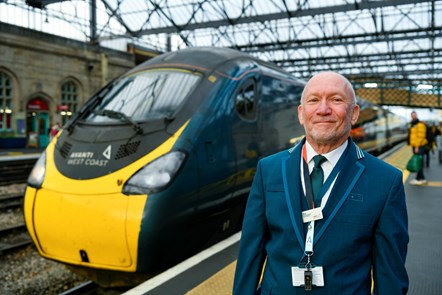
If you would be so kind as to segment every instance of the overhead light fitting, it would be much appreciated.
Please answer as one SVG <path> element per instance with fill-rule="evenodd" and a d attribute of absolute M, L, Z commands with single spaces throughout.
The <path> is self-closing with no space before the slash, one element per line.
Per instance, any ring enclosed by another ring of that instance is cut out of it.
<path fill-rule="evenodd" d="M 377 88 L 378 86 L 378 84 L 376 83 L 365 83 L 364 86 L 366 88 Z"/>
<path fill-rule="evenodd" d="M 433 89 L 433 85 L 425 84 L 419 84 L 417 87 L 418 90 L 429 90 Z"/>

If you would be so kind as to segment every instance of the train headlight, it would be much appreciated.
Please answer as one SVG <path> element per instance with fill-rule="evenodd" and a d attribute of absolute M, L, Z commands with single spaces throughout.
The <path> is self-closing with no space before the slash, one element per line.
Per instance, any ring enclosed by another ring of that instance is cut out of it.
<path fill-rule="evenodd" d="M 131 177 L 126 183 L 123 188 L 123 193 L 128 194 L 145 194 L 159 191 L 169 184 L 185 160 L 186 154 L 180 151 L 172 151 L 156 159 L 144 167 Z"/>
<path fill-rule="evenodd" d="M 36 188 L 40 188 L 43 182 L 45 176 L 46 160 L 46 152 L 44 151 L 41 155 L 40 157 L 33 168 L 28 178 L 27 182 L 29 186 Z"/>

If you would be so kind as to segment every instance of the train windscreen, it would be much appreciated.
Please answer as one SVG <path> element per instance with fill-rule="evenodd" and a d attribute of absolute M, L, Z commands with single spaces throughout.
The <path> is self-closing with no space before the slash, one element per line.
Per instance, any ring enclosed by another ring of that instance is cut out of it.
<path fill-rule="evenodd" d="M 164 70 L 151 70 L 136 73 L 118 80 L 112 85 L 111 89 L 91 111 L 84 121 L 91 123 L 108 122 L 116 119 L 115 116 L 105 116 L 110 112 L 117 113 L 133 121 L 146 121 L 161 118 L 173 118 L 173 114 L 179 109 L 185 99 L 197 84 L 201 76 L 197 73 L 181 70 Z"/>

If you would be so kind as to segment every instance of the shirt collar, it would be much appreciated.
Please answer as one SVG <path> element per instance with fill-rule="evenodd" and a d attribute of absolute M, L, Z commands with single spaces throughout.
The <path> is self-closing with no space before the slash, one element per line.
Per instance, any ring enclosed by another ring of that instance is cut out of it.
<path fill-rule="evenodd" d="M 346 140 L 342 145 L 326 154 L 321 154 L 326 157 L 329 162 L 334 166 L 336 165 L 336 164 L 339 160 L 341 156 L 344 152 L 348 144 L 348 140 Z M 318 154 L 309 143 L 308 141 L 305 141 L 307 158 L 307 163 L 309 163 L 315 155 L 319 155 Z"/>

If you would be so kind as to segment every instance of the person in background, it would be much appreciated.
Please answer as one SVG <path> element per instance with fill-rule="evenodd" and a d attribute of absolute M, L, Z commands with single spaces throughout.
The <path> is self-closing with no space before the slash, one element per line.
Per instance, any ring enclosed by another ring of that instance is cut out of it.
<path fill-rule="evenodd" d="M 422 122 L 418 118 L 417 114 L 414 110 L 411 114 L 412 121 L 411 119 L 408 135 L 408 143 L 412 148 L 413 154 L 418 154 L 424 157 L 426 147 L 428 143 L 427 136 L 427 126 Z M 427 183 L 423 171 L 423 164 L 422 167 L 416 174 L 416 178 L 408 182 L 412 185 L 422 185 Z"/>
<path fill-rule="evenodd" d="M 431 157 L 430 153 L 433 154 L 434 154 L 434 150 L 436 143 L 436 131 L 433 125 L 426 124 L 427 129 L 426 134 L 427 143 L 425 146 L 425 153 L 424 151 L 425 157 L 425 166 L 428 168 L 430 165 L 430 157 Z"/>
<path fill-rule="evenodd" d="M 57 121 L 50 129 L 49 136 L 50 134 L 50 140 L 52 140 L 57 134 L 60 129 L 60 125 Z"/>
<path fill-rule="evenodd" d="M 442 164 L 442 122 L 439 122 L 439 128 L 438 128 L 436 133 L 439 134 L 436 137 L 437 147 L 437 151 L 439 155 L 439 164 Z"/>
<path fill-rule="evenodd" d="M 298 294 L 326 295 L 333 294 L 345 295 L 364 294 L 406 294 L 409 282 L 405 266 L 405 262 L 409 238 L 406 203 L 401 171 L 360 149 L 350 137 L 351 126 L 358 120 L 359 110 L 352 85 L 346 78 L 336 72 L 322 72 L 312 77 L 305 86 L 298 110 L 298 120 L 304 126 L 306 137 L 292 148 L 261 159 L 258 163 L 256 173 L 247 202 L 233 287 L 233 295 L 271 294 L 275 295 Z"/>
<path fill-rule="evenodd" d="M 438 146 L 438 138 L 441 134 L 441 130 L 436 125 L 436 123 L 433 123 L 428 129 L 428 131 L 430 134 L 431 135 L 427 136 L 427 140 L 431 141 L 429 143 L 429 144 L 431 152 L 434 153 L 434 150 L 437 150 Z M 431 140 L 429 139 L 430 137 L 431 139 Z"/>

